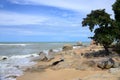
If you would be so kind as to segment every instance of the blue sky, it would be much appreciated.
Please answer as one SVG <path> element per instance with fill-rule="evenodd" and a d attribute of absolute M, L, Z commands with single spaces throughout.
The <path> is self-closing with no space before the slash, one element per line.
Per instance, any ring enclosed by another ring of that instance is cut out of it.
<path fill-rule="evenodd" d="M 83 18 L 85 18 L 88 13 L 90 13 L 91 10 L 99 9 L 103 9 L 105 8 L 108 13 L 113 15 L 111 17 L 115 16 L 113 14 L 111 5 L 116 1 L 114 0 L 0 0 L 0 42 L 42 42 L 63 41 L 90 41 L 90 39 L 88 39 L 88 37 L 93 35 L 93 33 L 91 33 L 87 27 L 82 27 L 81 24 Z"/>

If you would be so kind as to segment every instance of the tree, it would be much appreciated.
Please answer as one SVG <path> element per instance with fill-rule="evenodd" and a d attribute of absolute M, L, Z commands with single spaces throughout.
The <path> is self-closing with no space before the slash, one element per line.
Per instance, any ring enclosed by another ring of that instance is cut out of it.
<path fill-rule="evenodd" d="M 114 20 L 111 19 L 109 14 L 105 12 L 105 9 L 102 9 L 91 11 L 91 13 L 87 15 L 87 17 L 83 19 L 82 24 L 82 26 L 89 26 L 90 31 L 95 33 L 93 37 L 89 37 L 92 39 L 95 41 L 96 41 L 97 45 L 99 43 L 104 46 L 107 56 L 109 53 L 109 52 L 108 48 L 110 44 L 114 41 L 115 34 L 114 29 Z"/>
<path fill-rule="evenodd" d="M 114 10 L 115 17 L 116 29 L 116 34 L 117 32 L 116 36 L 117 34 L 116 38 L 120 43 L 120 0 L 116 0 L 116 1 L 112 6 L 113 12 Z"/>
<path fill-rule="evenodd" d="M 112 8 L 114 12 L 115 16 L 115 20 L 118 22 L 120 22 L 120 0 L 116 0 L 116 1 L 112 6 Z"/>

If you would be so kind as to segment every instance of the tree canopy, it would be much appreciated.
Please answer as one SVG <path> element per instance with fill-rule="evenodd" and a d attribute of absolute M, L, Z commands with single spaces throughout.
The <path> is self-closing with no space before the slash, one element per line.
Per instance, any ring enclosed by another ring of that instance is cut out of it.
<path fill-rule="evenodd" d="M 114 42 L 116 40 L 120 40 L 120 0 L 116 0 L 116 2 L 112 5 L 115 16 L 115 20 L 109 17 L 112 16 L 106 12 L 105 13 L 105 9 L 100 9 L 92 11 L 91 12 L 90 14 L 87 14 L 86 18 L 83 19 L 82 24 L 83 28 L 85 26 L 88 26 L 90 30 L 90 31 L 95 33 L 93 37 L 89 37 L 98 43 L 104 46 L 105 49 L 108 53 L 108 48 L 110 44 Z"/>
<path fill-rule="evenodd" d="M 116 1 L 112 6 L 112 8 L 114 12 L 115 17 L 116 27 L 117 34 L 115 35 L 117 35 L 116 38 L 120 43 L 120 0 L 116 0 Z"/>

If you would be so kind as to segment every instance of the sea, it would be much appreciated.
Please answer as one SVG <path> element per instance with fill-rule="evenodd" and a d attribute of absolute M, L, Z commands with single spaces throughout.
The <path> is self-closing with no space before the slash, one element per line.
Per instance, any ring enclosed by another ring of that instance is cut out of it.
<path fill-rule="evenodd" d="M 23 72 L 26 68 L 31 67 L 31 66 L 36 64 L 36 62 L 32 61 L 32 57 L 33 58 L 40 56 L 38 55 L 41 51 L 47 54 L 50 49 L 53 49 L 53 51 L 57 52 L 62 50 L 62 46 L 66 44 L 76 45 L 75 44 L 77 43 L 75 42 L 6 42 L 8 43 L 4 42 L 1 42 L 0 45 L 0 80 L 16 80 L 16 77 L 23 75 Z M 89 44 L 89 42 L 85 42 L 82 44 L 87 45 Z M 6 60 L 1 60 L 4 58 Z"/>

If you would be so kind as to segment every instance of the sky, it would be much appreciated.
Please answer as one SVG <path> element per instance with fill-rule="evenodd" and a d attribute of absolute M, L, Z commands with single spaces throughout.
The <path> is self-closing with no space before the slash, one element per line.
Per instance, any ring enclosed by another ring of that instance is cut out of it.
<path fill-rule="evenodd" d="M 62 41 L 60 42 L 66 41 L 70 42 L 77 41 L 81 41 L 86 42 L 84 41 L 89 41 L 91 40 L 87 38 L 93 35 L 88 28 L 89 27 L 82 27 L 81 21 L 82 23 L 83 18 L 85 18 L 87 14 L 91 12 L 91 10 L 102 9 L 104 9 L 105 7 L 107 13 L 111 14 L 112 19 L 114 17 L 111 5 L 116 1 L 114 0 L 0 0 L 0 42 L 57 42 Z"/>

